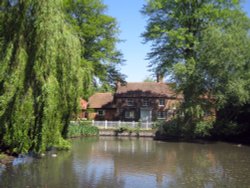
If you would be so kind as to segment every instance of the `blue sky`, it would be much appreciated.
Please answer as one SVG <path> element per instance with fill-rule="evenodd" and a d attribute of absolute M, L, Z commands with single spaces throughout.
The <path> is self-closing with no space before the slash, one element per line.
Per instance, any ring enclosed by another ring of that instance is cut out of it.
<path fill-rule="evenodd" d="M 140 12 L 146 0 L 103 0 L 104 4 L 108 6 L 107 14 L 111 16 L 116 18 L 121 32 L 119 36 L 120 40 L 121 39 L 125 41 L 120 43 L 117 46 L 119 50 L 121 50 L 124 55 L 124 59 L 126 60 L 125 65 L 121 67 L 121 72 L 127 75 L 127 82 L 139 82 L 144 80 L 148 76 L 152 75 L 152 72 L 149 72 L 147 67 L 149 62 L 146 58 L 147 53 L 150 52 L 150 44 L 143 44 L 143 39 L 139 36 L 144 32 L 146 24 L 146 18 Z M 243 6 L 244 11 L 248 12 L 248 16 L 250 17 L 250 0 L 245 0 L 244 7 Z"/>

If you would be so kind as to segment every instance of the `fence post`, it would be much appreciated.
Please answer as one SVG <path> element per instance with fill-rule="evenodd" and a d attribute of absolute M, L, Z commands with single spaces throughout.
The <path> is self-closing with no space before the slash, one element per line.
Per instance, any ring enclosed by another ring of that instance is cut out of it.
<path fill-rule="evenodd" d="M 106 119 L 105 122 L 105 129 L 107 129 L 108 123 Z"/>
<path fill-rule="evenodd" d="M 135 121 L 133 121 L 132 124 L 133 128 L 135 128 Z"/>
<path fill-rule="evenodd" d="M 118 124 L 118 128 L 121 127 L 121 121 L 119 119 Z"/>
<path fill-rule="evenodd" d="M 150 129 L 149 128 L 149 122 L 147 120 L 146 125 L 146 130 Z"/>
<path fill-rule="evenodd" d="M 92 126 L 96 125 L 95 124 L 95 121 L 93 119 L 92 121 Z"/>

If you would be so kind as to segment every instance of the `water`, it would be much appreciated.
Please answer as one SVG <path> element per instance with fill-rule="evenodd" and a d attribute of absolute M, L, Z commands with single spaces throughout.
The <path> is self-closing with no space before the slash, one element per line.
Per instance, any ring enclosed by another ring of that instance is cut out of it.
<path fill-rule="evenodd" d="M 154 141 L 148 138 L 133 139 L 125 138 L 102 137 L 98 138 L 85 138 L 73 140 L 73 145 L 72 150 L 63 152 L 58 152 L 56 157 L 52 157 L 53 152 L 46 154 L 46 156 L 40 159 L 26 158 L 16 159 L 12 165 L 5 168 L 0 167 L 0 187 L 7 188 L 84 188 L 94 187 L 103 188 L 146 188 L 154 187 L 165 188 L 169 187 L 174 188 L 198 188 L 200 187 L 211 188 L 215 187 L 250 188 L 250 147 L 223 143 L 200 144 L 188 143 L 179 143 Z"/>

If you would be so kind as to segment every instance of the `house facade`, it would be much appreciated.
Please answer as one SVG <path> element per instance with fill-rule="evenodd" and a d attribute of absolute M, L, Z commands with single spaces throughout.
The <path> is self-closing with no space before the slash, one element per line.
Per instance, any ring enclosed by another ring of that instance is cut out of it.
<path fill-rule="evenodd" d="M 114 94 L 110 93 L 97 93 L 89 98 L 89 104 L 88 109 L 93 110 L 89 114 L 88 118 L 96 120 L 133 121 L 146 121 L 167 120 L 171 119 L 179 105 L 182 100 L 182 96 L 176 94 L 171 88 L 171 84 L 160 82 L 129 82 L 124 85 L 118 84 L 116 90 Z"/>
<path fill-rule="evenodd" d="M 111 93 L 96 93 L 89 98 L 88 107 L 88 119 L 101 120 L 110 120 L 108 121 L 114 120 L 116 111 L 116 108 L 114 102 L 114 95 Z"/>

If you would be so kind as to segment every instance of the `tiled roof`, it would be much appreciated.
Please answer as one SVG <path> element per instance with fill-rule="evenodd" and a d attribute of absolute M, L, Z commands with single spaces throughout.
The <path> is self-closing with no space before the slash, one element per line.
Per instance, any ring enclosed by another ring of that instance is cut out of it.
<path fill-rule="evenodd" d="M 87 108 L 88 102 L 83 99 L 80 99 L 80 106 L 82 110 L 86 110 Z"/>
<path fill-rule="evenodd" d="M 96 93 L 90 97 L 89 100 L 89 108 L 112 108 L 113 106 L 113 98 L 114 98 L 112 93 Z"/>
<path fill-rule="evenodd" d="M 168 84 L 160 82 L 129 82 L 125 85 L 118 85 L 116 93 L 116 96 L 123 97 L 176 97 L 176 93 L 171 89 L 170 84 Z"/>

